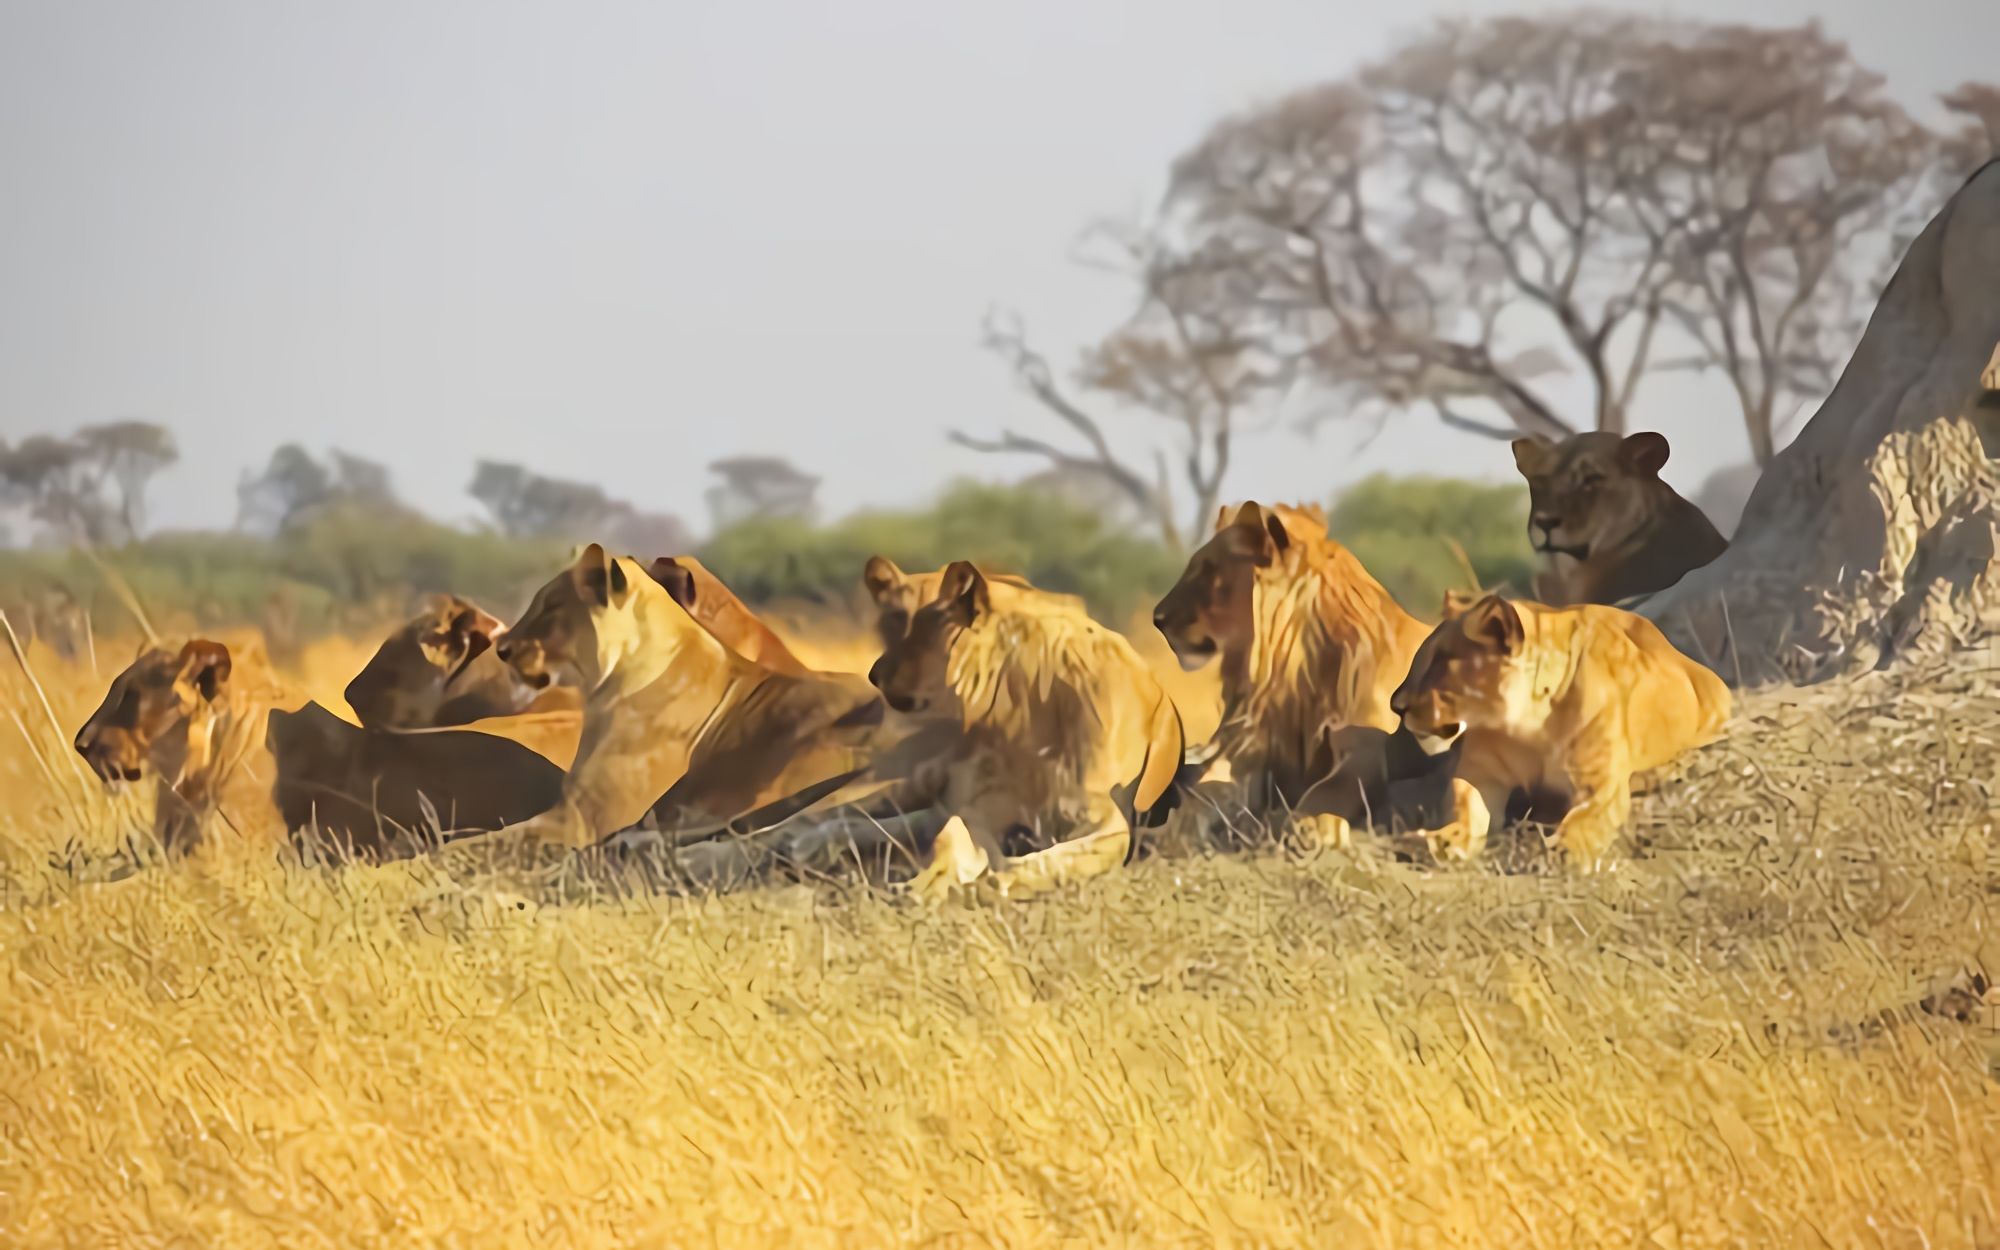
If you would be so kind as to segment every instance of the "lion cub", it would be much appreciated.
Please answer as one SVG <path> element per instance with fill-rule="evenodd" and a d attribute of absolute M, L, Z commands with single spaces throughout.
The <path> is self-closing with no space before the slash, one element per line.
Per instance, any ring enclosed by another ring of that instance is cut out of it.
<path fill-rule="evenodd" d="M 897 712 L 955 723 L 963 733 L 945 785 L 945 803 L 955 818 L 938 837 L 932 863 L 912 887 L 927 896 L 976 879 L 991 869 L 1003 893 L 1017 894 L 1109 871 L 1129 856 L 1133 819 L 1156 825 L 1174 808 L 1185 746 L 1179 712 L 1127 640 L 1080 613 L 1037 609 L 1032 588 L 997 599 L 984 574 L 960 561 L 945 569 L 936 598 L 917 610 L 871 671 L 870 678 Z M 1006 843 L 1022 835 L 1039 849 L 1010 860 Z"/>
<path fill-rule="evenodd" d="M 1555 838 L 1576 866 L 1596 869 L 1629 818 L 1632 774 L 1661 766 L 1718 736 L 1731 708 L 1730 692 L 1716 675 L 1676 650 L 1649 620 L 1615 608 L 1593 605 L 1561 609 L 1489 595 L 1437 626 L 1421 646 L 1391 705 L 1424 749 L 1436 754 L 1463 745 L 1454 790 L 1455 819 L 1431 839 L 1440 858 L 1474 855 L 1516 791 L 1568 799 Z"/>
<path fill-rule="evenodd" d="M 1585 432 L 1557 444 L 1541 438 L 1520 438 L 1512 444 L 1516 464 L 1528 484 L 1530 496 L 1529 536 L 1535 550 L 1552 561 L 1551 576 L 1541 579 L 1540 592 L 1552 601 L 1608 604 L 1666 589 L 1690 571 L 1714 561 L 1729 545 L 1705 515 L 1658 476 L 1670 453 L 1665 437 L 1648 431 L 1625 437 L 1605 432 Z"/>

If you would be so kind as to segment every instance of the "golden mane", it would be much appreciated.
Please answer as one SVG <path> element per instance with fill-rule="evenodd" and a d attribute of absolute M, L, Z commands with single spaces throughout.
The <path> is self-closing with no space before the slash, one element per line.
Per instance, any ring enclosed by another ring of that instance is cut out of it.
<path fill-rule="evenodd" d="M 1263 776 L 1289 800 L 1315 779 L 1305 775 L 1324 731 L 1357 724 L 1392 731 L 1398 722 L 1388 703 L 1427 632 L 1344 546 L 1327 536 L 1301 537 L 1296 526 L 1287 525 L 1293 542 L 1255 574 L 1252 596 L 1254 628 L 1247 652 L 1223 657 L 1224 715 L 1217 736 L 1238 777 Z"/>

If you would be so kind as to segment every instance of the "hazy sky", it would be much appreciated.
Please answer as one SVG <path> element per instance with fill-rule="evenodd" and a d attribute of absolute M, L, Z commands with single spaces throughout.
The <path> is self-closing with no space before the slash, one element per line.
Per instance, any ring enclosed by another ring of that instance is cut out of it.
<path fill-rule="evenodd" d="M 1156 200 L 1167 163 L 1221 113 L 1354 66 L 1433 14 L 1523 10 L 1533 3 L 1122 0 L 601 3 L 0 0 L 0 437 L 136 415 L 173 425 L 185 459 L 158 484 L 154 514 L 165 525 L 227 525 L 239 471 L 283 441 L 342 446 L 389 462 L 405 495 L 444 517 L 472 515 L 464 489 L 475 457 L 517 459 L 705 525 L 706 463 L 735 452 L 780 452 L 823 476 L 829 508 L 919 499 L 952 472 L 1017 475 L 1037 466 L 951 449 L 942 432 L 1046 421 L 977 344 L 980 315 L 993 302 L 1016 307 L 1059 363 L 1129 311 L 1130 291 L 1069 261 L 1077 232 L 1095 216 L 1138 212 Z M 1628 8 L 1779 23 L 1818 17 L 1914 104 L 1966 79 L 1994 77 L 2000 0 L 1727 0 Z M 1312 498 L 1377 467 L 1509 473 L 1505 450 L 1413 416 L 1360 453 L 1353 428 L 1264 435 L 1240 448 L 1229 494 Z M 1747 455 L 1735 412 L 1716 391 L 1683 384 L 1640 410 L 1676 442 L 1669 476 L 1690 489 L 1711 468 Z"/>

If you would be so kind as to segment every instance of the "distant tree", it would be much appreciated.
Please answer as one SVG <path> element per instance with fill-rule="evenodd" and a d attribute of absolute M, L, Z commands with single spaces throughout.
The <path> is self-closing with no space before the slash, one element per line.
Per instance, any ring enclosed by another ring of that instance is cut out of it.
<path fill-rule="evenodd" d="M 1140 306 L 1129 320 L 1085 352 L 1071 379 L 1076 390 L 1162 418 L 1171 428 L 1169 447 L 1179 474 L 1169 473 L 1169 449 L 1152 448 L 1150 466 L 1115 448 L 1101 420 L 1058 377 L 1044 356 L 1030 346 L 1018 317 L 989 313 L 983 344 L 1006 364 L 1025 391 L 1076 436 L 1066 446 L 1010 429 L 993 438 L 954 431 L 952 441 L 977 451 L 1034 455 L 1070 480 L 1094 475 L 1154 523 L 1168 547 L 1179 549 L 1203 533 L 1215 510 L 1238 435 L 1261 402 L 1279 396 L 1292 377 L 1287 354 L 1253 329 L 1259 322 L 1252 279 L 1215 250 L 1172 253 L 1147 229 L 1101 224 L 1086 237 L 1109 255 L 1096 261 L 1132 275 L 1141 287 Z M 1187 495 L 1185 513 L 1176 506 L 1175 476 Z"/>
<path fill-rule="evenodd" d="M 708 468 L 722 480 L 705 493 L 715 527 L 719 529 L 751 519 L 779 519 L 811 521 L 817 512 L 816 492 L 820 479 L 805 473 L 783 458 L 771 456 L 742 456 L 714 461 Z"/>
<path fill-rule="evenodd" d="M 154 477 L 178 461 L 180 452 L 170 430 L 159 424 L 132 419 L 83 427 L 74 438 L 85 459 L 97 465 L 101 480 L 116 489 L 119 524 L 125 538 L 134 539 L 145 533 L 146 493 Z"/>
<path fill-rule="evenodd" d="M 257 474 L 244 473 L 237 488 L 239 504 L 237 529 L 266 537 L 292 530 L 335 508 L 371 509 L 389 515 L 414 515 L 396 496 L 389 472 L 383 464 L 334 449 L 325 464 L 295 443 L 277 447 L 265 468 Z"/>
<path fill-rule="evenodd" d="M 1733 386 L 1755 459 L 1769 460 L 1780 423 L 1798 403 L 1825 393 L 1900 245 L 1942 197 L 1939 138 L 1888 99 L 1880 79 L 1816 26 L 1775 29 L 1586 13 L 1445 22 L 1353 80 L 1321 84 L 1222 123 L 1174 165 L 1169 205 L 1181 252 L 1228 264 L 1242 277 L 1225 289 L 1248 291 L 1240 321 L 1284 354 L 1294 342 L 1336 412 L 1378 415 L 1425 406 L 1454 427 L 1496 437 L 1626 429 L 1633 399 L 1648 376 L 1668 367 L 1719 371 Z M 1546 380 L 1577 372 L 1589 379 L 1589 410 L 1580 420 L 1564 413 Z"/>
<path fill-rule="evenodd" d="M 153 477 L 179 457 L 170 432 L 147 422 L 127 421 L 86 427 L 73 436 L 33 435 L 10 449 L 0 444 L 0 508 L 57 544 L 93 546 L 131 542 L 143 532 L 145 492 Z"/>
<path fill-rule="evenodd" d="M 605 543 L 620 551 L 649 556 L 687 552 L 692 547 L 692 536 L 681 521 L 669 515 L 645 512 L 624 501 L 611 498 L 596 486 L 537 474 L 516 463 L 479 461 L 467 492 L 487 508 L 501 532 L 513 538 Z"/>

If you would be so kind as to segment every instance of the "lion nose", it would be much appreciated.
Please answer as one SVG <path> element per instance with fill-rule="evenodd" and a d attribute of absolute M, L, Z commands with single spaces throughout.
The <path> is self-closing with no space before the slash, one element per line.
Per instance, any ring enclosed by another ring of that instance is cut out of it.
<path fill-rule="evenodd" d="M 1407 713 L 1410 700 L 1404 689 L 1400 687 L 1392 693 L 1390 701 L 1391 711 L 1399 717 Z"/>
<path fill-rule="evenodd" d="M 1152 621 L 1156 629 L 1165 632 L 1168 627 L 1168 616 L 1164 609 L 1154 611 Z"/>
<path fill-rule="evenodd" d="M 884 662 L 881 658 L 871 665 L 867 675 L 868 679 L 878 690 L 882 688 L 884 675 Z"/>
<path fill-rule="evenodd" d="M 1550 534 L 1559 522 L 1559 518 L 1545 514 L 1533 514 L 1530 519 L 1530 527 L 1540 531 L 1545 535 Z"/>
<path fill-rule="evenodd" d="M 495 652 L 502 663 L 509 663 L 514 650 L 511 641 L 500 641 L 495 648 Z"/>

